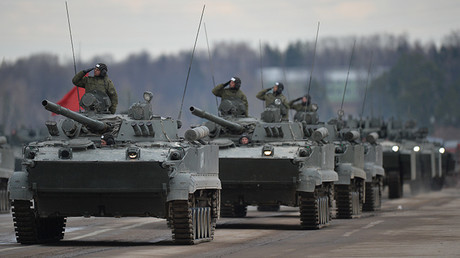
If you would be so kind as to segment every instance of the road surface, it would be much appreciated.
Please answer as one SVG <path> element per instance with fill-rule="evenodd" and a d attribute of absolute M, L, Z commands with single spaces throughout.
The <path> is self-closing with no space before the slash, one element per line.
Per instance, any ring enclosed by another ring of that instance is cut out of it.
<path fill-rule="evenodd" d="M 0 214 L 0 257 L 168 257 L 338 257 L 460 257 L 460 188 L 449 188 L 438 192 L 433 192 L 392 200 L 384 199 L 381 211 L 365 213 L 359 218 L 348 220 L 333 220 L 328 227 L 318 230 L 300 230 L 298 209 L 283 206 L 279 212 L 257 212 L 255 207 L 249 207 L 247 218 L 221 218 L 218 222 L 214 241 L 191 246 L 177 246 L 172 243 L 171 234 L 164 219 L 150 218 L 68 218 L 64 240 L 55 244 L 39 245 L 23 245 L 16 243 L 11 214 Z"/>

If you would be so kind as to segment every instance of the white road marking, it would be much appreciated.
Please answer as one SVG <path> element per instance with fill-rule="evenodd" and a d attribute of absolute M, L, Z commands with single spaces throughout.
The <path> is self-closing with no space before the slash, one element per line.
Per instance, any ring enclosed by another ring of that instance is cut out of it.
<path fill-rule="evenodd" d="M 150 220 L 148 221 L 139 223 L 123 227 L 120 228 L 124 230 L 126 229 L 130 229 L 141 226 L 147 224 L 151 223 L 156 222 L 155 220 Z M 161 219 L 157 219 L 157 221 L 159 221 L 163 219 Z"/>
<path fill-rule="evenodd" d="M 96 235 L 109 231 L 114 230 L 111 228 L 109 229 L 104 229 L 92 232 L 92 233 L 87 234 L 76 237 L 69 239 L 67 240 L 76 240 Z"/>
<path fill-rule="evenodd" d="M 107 232 L 113 230 L 123 230 L 130 229 L 141 226 L 158 221 L 163 220 L 161 219 L 155 219 L 147 221 L 139 223 L 138 223 L 131 225 L 125 226 L 118 229 L 114 228 L 104 229 L 99 230 L 94 232 L 79 236 L 69 239 L 67 240 L 76 240 L 92 236 Z"/>
<path fill-rule="evenodd" d="M 343 236 L 344 237 L 348 237 L 357 232 L 363 229 L 368 229 L 385 221 L 381 220 L 378 220 L 380 221 L 375 221 L 368 224 L 358 229 L 353 230 L 345 233 Z"/>

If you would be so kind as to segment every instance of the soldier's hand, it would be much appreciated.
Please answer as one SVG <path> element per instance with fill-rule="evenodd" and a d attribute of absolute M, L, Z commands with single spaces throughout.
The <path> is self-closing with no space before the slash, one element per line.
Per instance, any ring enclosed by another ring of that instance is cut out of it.
<path fill-rule="evenodd" d="M 231 81 L 230 79 L 229 81 L 223 84 L 224 86 L 225 87 L 229 85 Z"/>
<path fill-rule="evenodd" d="M 82 71 L 85 73 L 85 74 L 90 72 L 95 69 L 94 68 L 93 66 L 93 68 L 89 68 Z"/>

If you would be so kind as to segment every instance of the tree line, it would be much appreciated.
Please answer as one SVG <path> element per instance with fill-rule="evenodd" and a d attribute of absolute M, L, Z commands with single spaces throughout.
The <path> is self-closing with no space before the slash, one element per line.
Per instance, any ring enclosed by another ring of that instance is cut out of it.
<path fill-rule="evenodd" d="M 274 67 L 284 71 L 295 69 L 304 71 L 308 76 L 301 84 L 301 90 L 291 93 L 291 100 L 306 93 L 309 82 L 308 78 L 313 65 L 313 56 L 315 55 L 315 62 L 312 77 L 311 93 L 314 102 L 320 104 L 321 120 L 329 120 L 336 112 L 328 96 L 327 84 L 328 84 L 327 72 L 333 69 L 348 69 L 352 45 L 356 41 L 356 49 L 353 58 L 352 69 L 368 70 L 371 54 L 373 58 L 365 115 L 383 116 L 387 118 L 391 116 L 407 119 L 416 119 L 422 126 L 445 125 L 460 126 L 460 112 L 456 103 L 460 96 L 460 31 L 455 31 L 445 37 L 440 46 L 409 41 L 407 35 L 384 34 L 362 37 L 331 37 L 318 39 L 316 55 L 314 49 L 315 40 L 300 40 L 291 43 L 284 49 L 268 44 L 263 44 L 262 51 L 252 47 L 246 42 L 218 42 L 211 46 L 212 63 L 209 59 L 207 49 L 198 49 L 195 55 L 190 74 L 182 118 L 185 125 L 201 122 L 187 111 L 191 105 L 217 113 L 216 101 L 210 90 L 214 87 L 212 77 L 216 79 L 216 84 L 228 81 L 233 75 L 242 78 L 242 89 L 248 97 L 250 115 L 258 117 L 262 110 L 262 103 L 254 97 L 261 88 L 272 87 L 273 80 L 262 80 L 260 70 L 266 72 L 265 68 Z M 1 125 L 6 133 L 14 128 L 43 126 L 45 120 L 54 119 L 41 105 L 41 100 L 46 99 L 56 102 L 73 87 L 71 80 L 74 74 L 73 63 L 61 63 L 57 55 L 46 53 L 40 53 L 10 62 L 3 61 L 0 66 Z M 183 51 L 173 54 L 154 56 L 145 51 L 130 55 L 124 60 L 116 62 L 109 56 L 97 56 L 87 61 L 77 63 L 77 70 L 88 68 L 99 62 L 107 63 L 109 69 L 108 74 L 114 83 L 119 95 L 119 105 L 118 112 L 128 109 L 131 104 L 140 100 L 144 91 L 148 90 L 154 93 L 153 113 L 165 116 L 177 117 L 190 61 L 191 51 Z M 286 80 L 285 87 L 290 90 L 289 78 L 280 77 L 278 81 Z M 363 81 L 361 89 L 365 87 Z"/>

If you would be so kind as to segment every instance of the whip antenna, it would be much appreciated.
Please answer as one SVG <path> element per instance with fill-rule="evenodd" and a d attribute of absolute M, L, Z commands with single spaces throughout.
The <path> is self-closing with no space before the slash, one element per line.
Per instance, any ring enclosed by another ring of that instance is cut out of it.
<path fill-rule="evenodd" d="M 70 19 L 69 14 L 68 8 L 67 1 L 65 1 L 67 17 L 69 30 L 71 46 L 72 50 L 73 62 L 74 70 L 74 74 L 75 76 L 77 72 L 76 65 L 74 50 L 73 39 L 72 35 Z M 77 86 L 77 94 L 78 102 L 80 102 L 79 90 Z M 81 110 L 80 105 L 78 105 L 79 111 L 80 112 Z"/>
<path fill-rule="evenodd" d="M 373 58 L 373 51 L 371 54 L 371 57 L 368 69 L 368 74 L 366 84 L 364 96 L 362 107 L 362 110 L 360 120 L 360 124 L 362 119 L 362 118 L 364 114 L 365 102 L 366 102 L 367 92 L 369 81 L 371 73 L 371 69 Z"/>
<path fill-rule="evenodd" d="M 314 68 L 316 54 L 316 50 L 318 38 L 319 30 L 320 26 L 320 22 L 318 22 L 317 31 L 315 42 L 314 49 L 314 54 L 313 58 L 312 67 L 310 74 L 308 89 L 307 93 L 309 96 L 310 92 L 311 84 L 312 80 L 312 76 Z"/>
<path fill-rule="evenodd" d="M 263 82 L 263 63 L 262 48 L 261 41 L 259 38 L 259 46 L 260 62 L 260 70 L 261 82 L 261 86 L 262 90 L 264 89 Z M 265 101 L 263 101 L 263 108 L 265 108 Z"/>
<path fill-rule="evenodd" d="M 213 86 L 216 86 L 214 74 L 213 67 L 212 55 L 211 55 L 207 32 L 206 23 L 204 23 L 205 34 L 206 38 L 208 53 L 208 55 L 210 63 L 211 72 L 212 76 L 212 80 Z M 216 95 L 215 100 L 216 98 L 216 106 L 218 110 L 218 99 Z"/>
<path fill-rule="evenodd" d="M 341 106 L 341 107 L 338 113 L 339 117 L 340 120 L 344 113 L 343 109 L 344 99 L 346 91 L 349 75 L 350 70 L 355 48 L 356 40 L 355 40 L 353 45 L 352 52 L 350 58 L 348 70 L 345 85 L 342 99 Z"/>
<path fill-rule="evenodd" d="M 181 103 L 180 110 L 178 117 L 178 120 L 180 120 L 182 112 L 183 105 L 184 99 L 186 92 L 187 87 L 190 73 L 194 55 L 195 50 L 199 33 L 203 16 L 205 10 L 205 6 L 204 4 L 202 11 L 198 28 L 192 53 L 190 62 L 186 79 L 184 90 Z"/>

